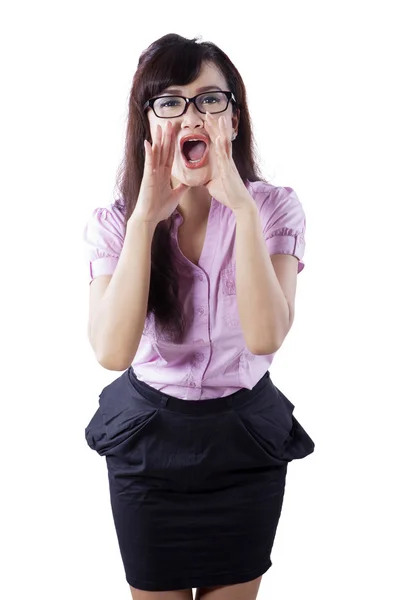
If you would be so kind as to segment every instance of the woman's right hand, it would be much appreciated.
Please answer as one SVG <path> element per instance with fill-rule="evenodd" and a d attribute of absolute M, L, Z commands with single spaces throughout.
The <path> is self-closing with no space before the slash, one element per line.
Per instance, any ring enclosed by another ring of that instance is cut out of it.
<path fill-rule="evenodd" d="M 190 187 L 182 183 L 173 189 L 171 185 L 171 172 L 174 158 L 175 146 L 175 138 L 173 134 L 171 121 L 167 121 L 163 137 L 161 125 L 157 125 L 152 146 L 147 140 L 144 141 L 145 151 L 145 161 L 143 177 L 136 205 L 130 219 L 150 222 L 156 225 L 161 221 L 167 219 L 177 207 L 183 194 Z"/>

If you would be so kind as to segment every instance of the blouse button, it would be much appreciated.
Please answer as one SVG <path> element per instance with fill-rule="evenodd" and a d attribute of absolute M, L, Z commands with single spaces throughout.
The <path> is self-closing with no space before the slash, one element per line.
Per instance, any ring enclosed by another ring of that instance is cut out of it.
<path fill-rule="evenodd" d="M 191 381 L 189 384 L 189 387 L 194 388 L 196 387 L 196 384 L 195 383 Z"/>
<path fill-rule="evenodd" d="M 198 280 L 202 282 L 203 280 L 204 282 L 204 278 L 202 274 L 199 274 L 198 276 Z"/>
<path fill-rule="evenodd" d="M 195 356 L 196 360 L 200 362 L 202 362 L 204 359 L 204 354 L 202 353 L 196 353 Z"/>
<path fill-rule="evenodd" d="M 203 307 L 199 307 L 196 309 L 196 313 L 200 315 L 203 315 L 204 313 L 204 309 Z"/>

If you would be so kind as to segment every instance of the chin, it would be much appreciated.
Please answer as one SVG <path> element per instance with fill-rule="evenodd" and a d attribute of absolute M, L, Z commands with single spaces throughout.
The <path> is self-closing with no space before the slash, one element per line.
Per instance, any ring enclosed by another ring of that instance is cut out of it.
<path fill-rule="evenodd" d="M 208 168 L 201 168 L 192 170 L 188 169 L 182 170 L 178 173 L 172 173 L 173 177 L 180 183 L 183 183 L 191 187 L 202 186 L 206 184 L 211 178 L 211 174 Z"/>

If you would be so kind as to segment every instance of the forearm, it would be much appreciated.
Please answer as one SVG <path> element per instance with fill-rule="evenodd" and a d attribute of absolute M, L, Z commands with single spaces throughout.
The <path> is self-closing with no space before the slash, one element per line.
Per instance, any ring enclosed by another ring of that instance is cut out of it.
<path fill-rule="evenodd" d="M 111 370 L 123 370 L 129 366 L 134 358 L 142 335 L 147 311 L 151 268 L 151 246 L 156 225 L 130 220 L 128 224 L 122 250 L 115 270 L 97 311 L 94 316 L 91 330 L 92 334 L 92 345 L 95 350 L 98 361 Z"/>
<path fill-rule="evenodd" d="M 249 204 L 245 208 L 235 211 L 236 223 L 236 288 L 239 318 L 248 349 L 255 354 L 271 354 L 279 348 L 289 328 L 289 307 L 272 264 L 264 238 L 256 204 Z"/>

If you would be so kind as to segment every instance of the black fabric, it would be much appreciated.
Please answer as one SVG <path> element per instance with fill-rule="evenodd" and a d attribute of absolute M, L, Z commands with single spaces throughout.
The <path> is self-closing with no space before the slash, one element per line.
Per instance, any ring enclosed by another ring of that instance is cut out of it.
<path fill-rule="evenodd" d="M 265 573 L 272 564 L 270 556 L 282 508 L 288 463 L 292 460 L 304 458 L 314 451 L 314 442 L 292 414 L 294 406 L 272 382 L 268 371 L 252 390 L 243 389 L 229 396 L 205 400 L 184 400 L 167 395 L 138 380 L 132 367 L 101 391 L 98 409 L 85 430 L 87 444 L 99 454 L 106 457 L 112 512 L 127 582 L 135 588 L 151 591 L 163 591 L 240 583 L 251 580 Z"/>

